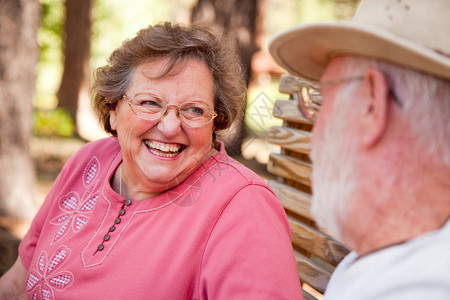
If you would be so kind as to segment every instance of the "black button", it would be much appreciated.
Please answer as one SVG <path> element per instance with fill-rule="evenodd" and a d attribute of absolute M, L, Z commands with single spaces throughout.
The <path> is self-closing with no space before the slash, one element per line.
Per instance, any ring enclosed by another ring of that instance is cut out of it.
<path fill-rule="evenodd" d="M 114 225 L 109 228 L 109 232 L 113 232 L 115 230 L 115 226 Z"/>
<path fill-rule="evenodd" d="M 127 205 L 127 206 L 131 204 L 131 200 L 127 199 L 125 199 L 125 205 Z"/>
<path fill-rule="evenodd" d="M 121 209 L 119 213 L 120 216 L 123 216 L 125 213 L 126 212 L 125 209 Z"/>
<path fill-rule="evenodd" d="M 116 220 L 115 218 L 115 224 L 119 224 L 121 221 L 120 217 L 119 216 Z"/>
<path fill-rule="evenodd" d="M 110 238 L 109 234 L 106 234 L 104 237 L 104 241 L 108 241 Z"/>
<path fill-rule="evenodd" d="M 104 249 L 104 245 L 102 244 L 100 244 L 97 248 L 98 251 L 102 251 Z"/>

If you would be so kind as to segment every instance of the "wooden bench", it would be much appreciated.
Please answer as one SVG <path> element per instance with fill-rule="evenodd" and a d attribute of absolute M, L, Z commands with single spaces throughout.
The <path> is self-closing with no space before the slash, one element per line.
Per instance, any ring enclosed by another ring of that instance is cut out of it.
<path fill-rule="evenodd" d="M 300 114 L 296 103 L 291 96 L 289 100 L 277 100 L 274 106 L 273 115 L 283 120 L 283 126 L 271 128 L 268 135 L 268 141 L 281 147 L 281 154 L 271 153 L 267 167 L 269 172 L 277 176 L 278 180 L 269 180 L 268 184 L 275 192 L 281 201 L 289 218 L 292 234 L 292 240 L 299 276 L 302 283 L 302 287 L 305 300 L 314 299 L 321 299 L 331 275 L 335 267 L 349 251 L 347 247 L 317 227 L 310 213 L 311 195 L 311 176 L 312 166 L 309 156 L 312 124 Z M 292 95 L 298 85 L 300 78 L 285 74 L 281 76 L 279 89 L 281 93 Z"/>

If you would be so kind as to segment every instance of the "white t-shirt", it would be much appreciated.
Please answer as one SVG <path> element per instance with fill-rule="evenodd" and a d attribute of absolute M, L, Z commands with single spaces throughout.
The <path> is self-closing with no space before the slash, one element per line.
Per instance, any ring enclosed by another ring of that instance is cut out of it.
<path fill-rule="evenodd" d="M 441 229 L 425 234 L 407 242 L 386 248 L 360 258 L 356 252 L 351 252 L 337 267 L 331 278 L 325 295 L 324 300 L 349 299 L 368 300 L 425 300 L 450 300 L 450 220 Z"/>

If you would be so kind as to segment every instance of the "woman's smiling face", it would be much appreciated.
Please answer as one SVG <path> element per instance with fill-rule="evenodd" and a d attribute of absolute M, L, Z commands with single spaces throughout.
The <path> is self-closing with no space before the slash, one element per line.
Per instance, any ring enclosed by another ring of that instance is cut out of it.
<path fill-rule="evenodd" d="M 155 193 L 161 192 L 182 182 L 191 174 L 208 158 L 215 152 L 212 148 L 213 122 L 199 128 L 191 128 L 182 123 L 177 114 L 176 106 L 186 102 L 200 102 L 214 108 L 214 83 L 212 75 L 204 63 L 190 59 L 175 73 L 155 80 L 165 69 L 167 61 L 163 60 L 141 64 L 135 70 L 132 79 L 126 93 L 126 98 L 132 98 L 145 93 L 153 94 L 165 100 L 169 106 L 169 112 L 159 120 L 149 121 L 139 118 L 131 109 L 125 100 L 120 100 L 115 109 L 111 111 L 110 121 L 112 129 L 116 130 L 119 141 L 123 154 L 123 178 L 129 194 L 134 195 L 135 200 L 139 200 Z"/>

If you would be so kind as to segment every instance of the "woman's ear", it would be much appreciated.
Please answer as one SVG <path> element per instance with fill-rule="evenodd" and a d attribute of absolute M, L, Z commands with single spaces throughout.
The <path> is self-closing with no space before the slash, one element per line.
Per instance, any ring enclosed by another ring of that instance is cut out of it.
<path fill-rule="evenodd" d="M 110 115 L 109 120 L 111 129 L 116 131 L 117 129 L 117 110 L 117 106 L 110 110 Z"/>
<path fill-rule="evenodd" d="M 385 75 L 377 68 L 372 67 L 367 69 L 363 81 L 364 95 L 365 101 L 361 117 L 361 124 L 364 135 L 362 140 L 365 147 L 370 147 L 376 144 L 381 139 L 387 128 L 388 114 L 389 90 Z"/>

